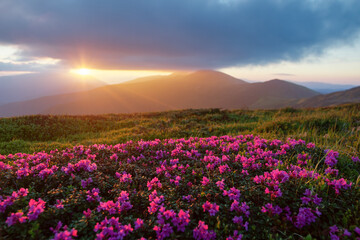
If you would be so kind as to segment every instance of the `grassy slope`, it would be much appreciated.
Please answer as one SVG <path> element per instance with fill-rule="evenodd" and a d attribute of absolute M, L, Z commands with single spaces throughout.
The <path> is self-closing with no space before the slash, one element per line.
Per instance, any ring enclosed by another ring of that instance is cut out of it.
<path fill-rule="evenodd" d="M 94 116 L 30 116 L 0 119 L 0 154 L 6 154 L 20 152 L 31 153 L 37 151 L 48 151 L 55 148 L 62 149 L 74 145 L 81 144 L 85 145 L 99 143 L 114 144 L 128 140 L 178 138 L 194 136 L 203 137 L 215 135 L 228 135 L 249 134 L 260 135 L 266 138 L 272 138 L 285 139 L 289 137 L 300 138 L 309 142 L 313 142 L 321 147 L 334 149 L 350 156 L 359 155 L 360 149 L 360 104 L 353 104 L 337 107 L 301 110 L 297 110 L 290 108 L 279 110 L 262 110 L 252 111 L 246 110 L 224 111 L 217 109 L 172 111 L 155 113 L 133 114 L 100 115 Z"/>

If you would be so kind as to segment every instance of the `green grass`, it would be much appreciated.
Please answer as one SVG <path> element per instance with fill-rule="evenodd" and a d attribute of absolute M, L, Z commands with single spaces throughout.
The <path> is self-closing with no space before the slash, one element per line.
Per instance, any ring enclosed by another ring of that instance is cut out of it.
<path fill-rule="evenodd" d="M 153 139 L 200 137 L 206 137 L 214 135 L 230 135 L 249 134 L 260 135 L 266 138 L 276 138 L 283 140 L 289 137 L 300 138 L 309 142 L 314 142 L 318 147 L 334 149 L 350 156 L 359 155 L 360 149 L 360 104 L 351 104 L 336 107 L 300 110 L 291 108 L 287 108 L 279 110 L 235 110 L 231 111 L 216 109 L 184 110 L 153 113 L 131 114 L 113 114 L 89 116 L 29 116 L 0 119 L 0 154 L 5 154 L 21 152 L 30 153 L 41 151 L 48 151 L 56 148 L 60 150 L 75 145 L 86 145 L 98 143 L 113 144 L 130 140 L 136 141 L 142 139 L 146 140 Z"/>

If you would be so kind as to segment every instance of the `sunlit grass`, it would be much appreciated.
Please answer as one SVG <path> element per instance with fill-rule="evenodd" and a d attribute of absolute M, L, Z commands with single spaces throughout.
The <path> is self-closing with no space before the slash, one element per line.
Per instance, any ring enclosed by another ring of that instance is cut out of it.
<path fill-rule="evenodd" d="M 22 152 L 31 153 L 35 151 L 50 150 L 54 148 L 60 149 L 79 144 L 87 145 L 96 143 L 115 144 L 129 140 L 144 140 L 173 138 L 204 137 L 215 135 L 229 135 L 249 134 L 260 135 L 266 138 L 278 138 L 284 140 L 289 137 L 300 138 L 308 142 L 313 142 L 320 147 L 333 149 L 349 155 L 359 155 L 360 149 L 360 103 L 339 107 L 303 110 L 290 109 L 258 111 L 241 110 L 230 111 L 217 109 L 195 110 L 185 110 L 153 113 L 131 114 L 114 114 L 91 116 L 34 116 L 0 119 L 0 154 Z"/>

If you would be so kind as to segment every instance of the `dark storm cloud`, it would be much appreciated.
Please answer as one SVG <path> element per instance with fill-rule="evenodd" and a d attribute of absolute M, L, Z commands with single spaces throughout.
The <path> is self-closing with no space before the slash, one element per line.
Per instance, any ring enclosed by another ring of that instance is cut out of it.
<path fill-rule="evenodd" d="M 297 60 L 309 53 L 321 53 L 324 48 L 339 41 L 345 43 L 351 40 L 360 29 L 360 1 L 356 0 L 305 0 L 301 1 L 295 0 L 227 0 L 135 0 L 131 1 L 119 0 L 60 0 L 1 0 L 0 5 L 0 43 L 18 44 L 24 48 L 24 57 L 49 57 L 61 59 L 63 63 L 73 66 L 84 64 L 91 67 L 121 69 L 137 68 L 144 69 L 182 69 L 215 68 L 238 65 L 261 64 L 283 60 Z"/>

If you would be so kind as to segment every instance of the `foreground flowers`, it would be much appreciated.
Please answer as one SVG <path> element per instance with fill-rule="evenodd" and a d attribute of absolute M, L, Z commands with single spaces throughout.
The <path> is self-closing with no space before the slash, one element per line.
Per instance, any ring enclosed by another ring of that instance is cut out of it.
<path fill-rule="evenodd" d="M 344 157 L 334 150 L 323 150 L 301 140 L 290 139 L 285 142 L 246 135 L 182 139 L 174 139 L 132 142 L 110 146 L 105 145 L 79 146 L 61 151 L 54 150 L 49 153 L 17 154 L 0 157 L 0 237 L 15 239 L 126 239 L 241 239 L 296 238 L 309 235 L 318 239 L 328 238 L 341 239 L 360 237 L 360 202 L 360 189 L 356 181 L 360 168 L 359 156 Z"/>

